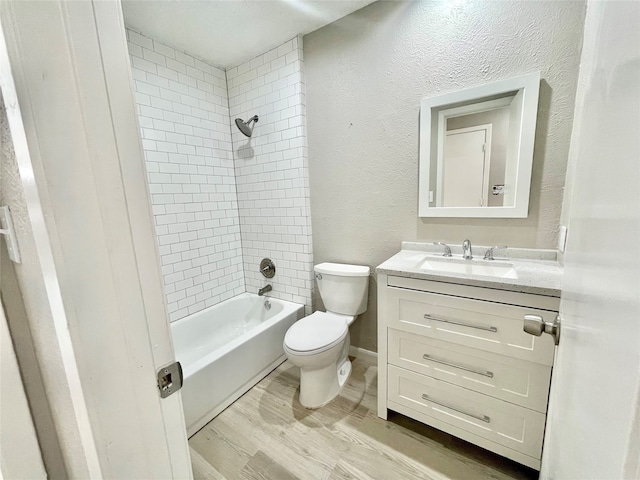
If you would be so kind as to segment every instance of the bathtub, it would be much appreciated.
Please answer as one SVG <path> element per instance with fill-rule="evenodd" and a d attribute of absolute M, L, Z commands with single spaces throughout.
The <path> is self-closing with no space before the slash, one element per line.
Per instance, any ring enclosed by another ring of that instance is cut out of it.
<path fill-rule="evenodd" d="M 244 293 L 185 318 L 172 322 L 171 329 L 177 359 L 182 365 L 184 380 L 182 390 L 182 398 L 188 434 L 190 437 L 257 383 L 265 376 L 286 359 L 283 349 L 283 342 L 286 331 L 294 322 L 304 316 L 304 306 L 286 301 Z M 268 310 L 265 305 L 265 300 L 271 305 Z"/>

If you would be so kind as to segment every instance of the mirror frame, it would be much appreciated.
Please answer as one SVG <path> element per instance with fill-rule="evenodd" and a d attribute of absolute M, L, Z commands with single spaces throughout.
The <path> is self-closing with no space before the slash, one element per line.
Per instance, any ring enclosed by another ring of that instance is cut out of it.
<path fill-rule="evenodd" d="M 418 205 L 418 217 L 512 218 L 526 218 L 528 214 L 529 199 L 540 82 L 540 71 L 529 74 L 440 96 L 422 99 L 420 106 L 420 129 Z M 432 161 L 437 163 L 437 158 L 432 158 L 432 118 L 437 117 L 440 110 L 451 108 L 511 92 L 523 92 L 521 125 L 517 153 L 516 191 L 513 206 L 477 207 L 434 207 L 429 205 L 430 166 Z"/>

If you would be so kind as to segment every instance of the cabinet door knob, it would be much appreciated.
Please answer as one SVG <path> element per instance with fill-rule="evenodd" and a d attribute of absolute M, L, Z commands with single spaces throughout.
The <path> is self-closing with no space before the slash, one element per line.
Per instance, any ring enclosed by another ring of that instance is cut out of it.
<path fill-rule="evenodd" d="M 554 322 L 545 322 L 541 316 L 537 315 L 524 315 L 524 321 L 523 330 L 528 333 L 535 336 L 540 336 L 544 333 L 551 334 L 554 338 L 555 344 L 558 345 L 560 338 L 560 315 L 557 316 Z"/>

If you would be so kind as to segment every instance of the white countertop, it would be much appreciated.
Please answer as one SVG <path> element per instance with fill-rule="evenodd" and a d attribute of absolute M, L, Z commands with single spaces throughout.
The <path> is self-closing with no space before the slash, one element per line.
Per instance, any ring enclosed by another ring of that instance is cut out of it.
<path fill-rule="evenodd" d="M 495 250 L 493 261 L 482 260 L 487 247 L 481 246 L 473 247 L 475 254 L 473 260 L 462 260 L 460 247 L 451 246 L 453 257 L 447 258 L 442 257 L 443 247 L 428 244 L 403 242 L 401 251 L 377 267 L 375 272 L 391 275 L 504 290 L 550 296 L 560 297 L 563 268 L 556 260 L 557 256 L 554 250 L 519 249 Z M 509 266 L 515 270 L 517 278 L 509 278 L 443 271 L 432 269 L 424 269 L 417 267 L 423 260 L 435 260 L 430 264 L 438 266 L 438 262 L 470 263 L 489 266 Z"/>

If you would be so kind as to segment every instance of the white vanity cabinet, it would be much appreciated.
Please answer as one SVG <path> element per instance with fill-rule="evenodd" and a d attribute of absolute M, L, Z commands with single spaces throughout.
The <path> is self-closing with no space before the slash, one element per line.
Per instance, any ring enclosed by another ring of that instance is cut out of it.
<path fill-rule="evenodd" d="M 558 314 L 559 301 L 557 297 L 399 276 L 385 273 L 378 273 L 378 415 L 386 420 L 388 410 L 393 410 L 536 469 L 540 467 L 550 381 L 555 349 L 553 337 L 546 335 L 536 337 L 523 332 L 524 315 L 535 315 L 552 322 Z"/>

